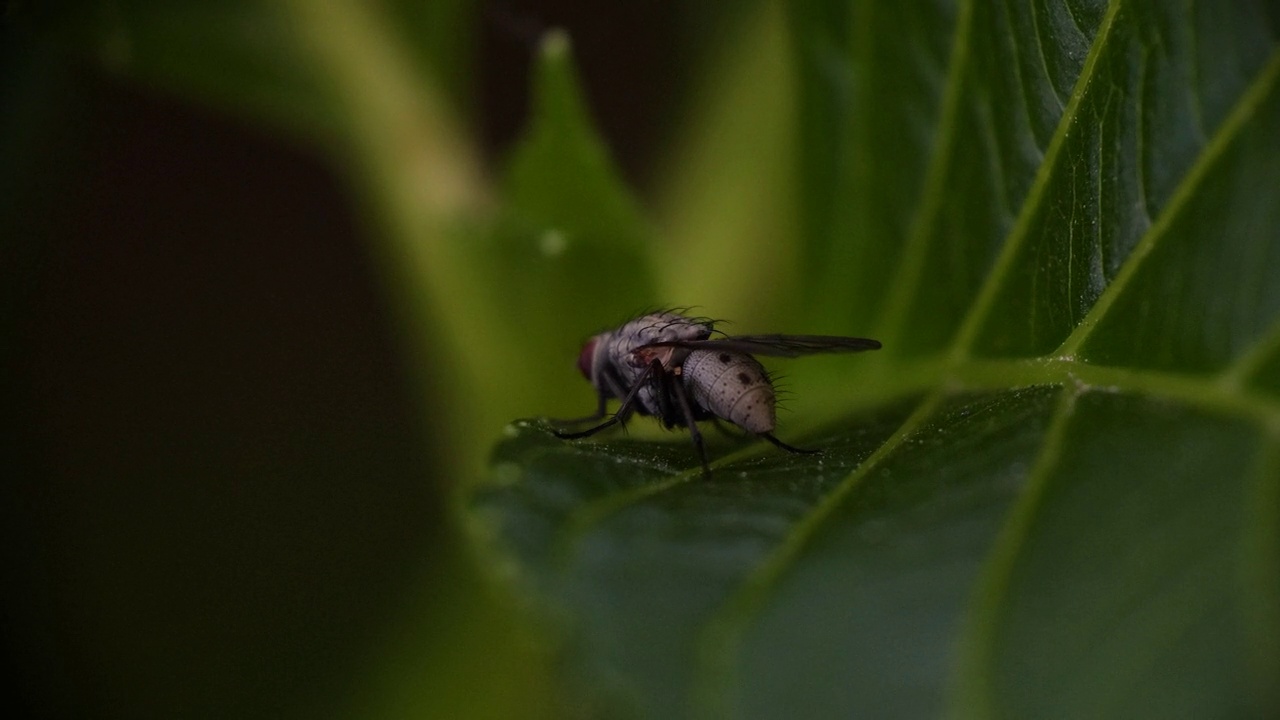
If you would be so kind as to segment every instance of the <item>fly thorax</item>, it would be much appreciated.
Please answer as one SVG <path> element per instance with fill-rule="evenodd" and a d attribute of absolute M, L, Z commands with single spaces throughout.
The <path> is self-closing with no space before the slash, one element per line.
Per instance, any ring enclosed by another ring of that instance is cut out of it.
<path fill-rule="evenodd" d="M 681 369 L 684 381 L 695 403 L 714 414 L 754 433 L 772 432 L 776 425 L 775 394 L 771 383 L 761 364 L 749 355 L 739 353 L 704 350 L 690 352 Z"/>
<path fill-rule="evenodd" d="M 655 313 L 630 321 L 616 332 L 628 346 L 627 350 L 658 341 L 688 341 L 708 338 L 712 330 L 710 324 L 672 313 Z"/>
<path fill-rule="evenodd" d="M 610 334 L 606 343 L 608 356 L 623 377 L 630 382 L 636 381 L 653 360 L 659 360 L 668 370 L 679 364 L 673 357 L 677 352 L 675 348 L 666 347 L 648 348 L 635 353 L 636 349 L 658 341 L 688 341 L 706 339 L 712 332 L 712 325 L 673 313 L 665 312 L 643 316 L 629 322 Z"/>

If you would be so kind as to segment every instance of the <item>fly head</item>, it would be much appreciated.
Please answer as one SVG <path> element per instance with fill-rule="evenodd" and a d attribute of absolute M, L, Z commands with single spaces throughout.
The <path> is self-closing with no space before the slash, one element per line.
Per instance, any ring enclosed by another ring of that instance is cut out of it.
<path fill-rule="evenodd" d="M 592 372 L 596 347 L 598 341 L 598 337 L 592 337 L 583 346 L 578 357 L 577 366 L 579 370 L 586 379 L 592 380 Z"/>

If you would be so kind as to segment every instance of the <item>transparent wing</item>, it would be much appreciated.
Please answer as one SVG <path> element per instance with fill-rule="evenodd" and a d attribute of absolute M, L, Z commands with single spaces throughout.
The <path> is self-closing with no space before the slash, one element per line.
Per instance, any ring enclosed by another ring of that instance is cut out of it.
<path fill-rule="evenodd" d="M 798 357 L 809 354 L 865 351 L 881 348 L 881 342 L 871 339 L 836 336 L 766 334 L 762 335 L 748 335 L 696 340 L 680 340 L 658 341 L 641 346 L 635 350 L 654 347 L 676 347 L 694 350 L 721 350 L 731 352 L 782 357 Z"/>

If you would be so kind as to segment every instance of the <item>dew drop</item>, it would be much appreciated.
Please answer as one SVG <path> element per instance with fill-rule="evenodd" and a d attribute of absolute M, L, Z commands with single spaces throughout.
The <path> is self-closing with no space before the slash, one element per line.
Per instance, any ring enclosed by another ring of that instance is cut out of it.
<path fill-rule="evenodd" d="M 557 229 L 548 229 L 543 233 L 539 239 L 539 248 L 543 255 L 547 257 L 556 257 L 564 253 L 567 248 L 568 242 L 567 238 L 563 232 Z"/>

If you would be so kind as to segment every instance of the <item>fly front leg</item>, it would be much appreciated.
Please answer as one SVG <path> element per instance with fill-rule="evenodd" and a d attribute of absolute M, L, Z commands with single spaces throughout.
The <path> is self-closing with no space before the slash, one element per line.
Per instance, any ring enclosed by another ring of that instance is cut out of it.
<path fill-rule="evenodd" d="M 553 430 L 554 435 L 562 439 L 578 439 L 588 437 L 619 423 L 624 423 L 632 412 L 640 390 L 651 377 L 664 372 L 660 363 L 656 361 L 648 366 L 626 394 L 619 409 L 611 418 L 600 424 L 579 432 L 562 432 L 558 430 Z M 600 405 L 604 405 L 605 398 L 602 392 L 600 398 Z M 601 417 L 604 414 L 602 406 Z"/>
<path fill-rule="evenodd" d="M 548 419 L 552 424 L 564 426 L 576 425 L 580 425 L 587 422 L 593 422 L 598 421 L 607 415 L 607 395 L 602 391 L 598 391 L 597 395 L 598 399 L 597 407 L 594 413 L 589 415 L 575 418 L 563 419 Z"/>
<path fill-rule="evenodd" d="M 612 377 L 606 373 L 602 379 L 609 389 L 597 389 L 597 407 L 594 413 L 583 417 L 567 419 L 548 419 L 552 425 L 569 426 L 598 421 L 607 415 L 607 402 L 610 397 L 622 398 L 627 395 L 627 391 Z M 618 420 L 624 425 L 634 410 L 634 406 L 626 408 L 626 413 Z"/>
<path fill-rule="evenodd" d="M 760 435 L 774 445 L 788 452 L 796 454 L 804 454 L 811 455 L 822 454 L 822 449 L 801 449 L 787 444 L 780 440 L 770 433 L 761 433 Z"/>

